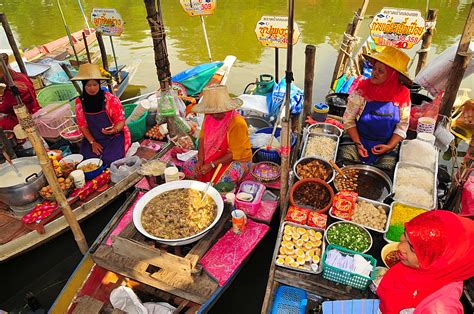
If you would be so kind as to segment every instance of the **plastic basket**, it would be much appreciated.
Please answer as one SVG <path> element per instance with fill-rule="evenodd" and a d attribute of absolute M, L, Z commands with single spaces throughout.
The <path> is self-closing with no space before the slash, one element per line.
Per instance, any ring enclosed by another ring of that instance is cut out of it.
<path fill-rule="evenodd" d="M 46 87 L 40 91 L 37 95 L 37 99 L 41 107 L 44 107 L 54 102 L 69 101 L 72 110 L 74 111 L 75 105 L 75 101 L 70 100 L 78 96 L 79 96 L 76 90 L 72 84 L 55 84 Z"/>
<path fill-rule="evenodd" d="M 262 148 L 258 148 L 260 149 L 255 150 L 257 162 L 268 161 L 280 164 L 281 162 L 280 152 L 278 150 L 272 149 L 270 150 Z M 272 134 L 273 130 L 273 127 L 267 127 L 259 130 L 254 133 Z M 292 147 L 293 149 L 296 144 L 296 137 L 293 133 L 291 136 L 291 149 Z M 281 132 L 281 128 L 276 128 L 275 133 L 275 139 L 279 137 Z"/>
<path fill-rule="evenodd" d="M 147 110 L 140 118 L 127 124 L 131 134 L 131 138 L 132 142 L 134 142 L 144 137 L 144 136 L 146 132 L 146 119 L 148 114 Z M 138 104 L 125 104 L 127 105 L 123 105 L 125 115 L 125 119 L 126 118 L 131 115 L 131 114 L 137 105 Z"/>
<path fill-rule="evenodd" d="M 272 308 L 272 314 L 304 314 L 306 310 L 307 302 L 307 296 L 306 291 L 301 289 L 283 285 L 278 288 L 276 293 Z"/>
<path fill-rule="evenodd" d="M 336 282 L 348 285 L 361 290 L 365 290 L 367 288 L 371 281 L 375 279 L 375 269 L 377 261 L 370 255 L 364 254 L 359 253 L 339 246 L 330 244 L 326 249 L 323 255 L 323 278 Z M 370 277 L 366 277 L 340 269 L 330 265 L 326 264 L 326 258 L 327 254 L 331 249 L 335 249 L 346 255 L 350 255 L 352 256 L 356 254 L 360 255 L 370 262 L 373 267 Z"/>
<path fill-rule="evenodd" d="M 77 125 L 75 125 L 66 128 L 60 132 L 60 136 L 66 140 L 67 140 L 72 143 L 76 143 L 81 142 L 83 138 L 83 134 L 82 133 Z M 76 134 L 71 134 L 74 132 Z"/>
<path fill-rule="evenodd" d="M 45 108 L 41 109 L 32 116 L 36 124 L 38 131 L 43 138 L 54 140 L 60 137 L 60 133 L 67 128 L 76 125 L 72 119 L 72 113 L 70 107 L 66 104 L 58 106 L 55 109 L 56 104 L 51 104 Z"/>

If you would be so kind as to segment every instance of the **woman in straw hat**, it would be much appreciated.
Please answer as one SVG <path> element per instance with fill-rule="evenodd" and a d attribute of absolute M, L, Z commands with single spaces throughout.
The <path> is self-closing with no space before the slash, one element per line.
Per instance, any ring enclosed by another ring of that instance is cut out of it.
<path fill-rule="evenodd" d="M 90 158 L 101 157 L 104 163 L 108 165 L 114 161 L 123 158 L 131 143 L 130 131 L 126 125 L 123 107 L 119 99 L 110 93 L 101 89 L 101 81 L 109 79 L 102 74 L 98 65 L 92 64 L 84 64 L 79 67 L 79 71 L 75 77 L 70 80 L 81 81 L 83 86 L 83 90 L 82 94 L 76 101 L 76 115 L 77 123 L 84 136 L 80 149 L 85 158 Z"/>
<path fill-rule="evenodd" d="M 349 97 L 347 107 L 343 117 L 345 129 L 355 144 L 342 147 L 340 153 L 343 159 L 350 160 L 360 160 L 369 164 L 374 164 L 389 171 L 394 167 L 397 157 L 394 151 L 400 141 L 405 138 L 409 123 L 411 102 L 409 89 L 401 82 L 411 83 L 406 70 L 410 59 L 406 54 L 397 48 L 386 47 L 381 51 L 373 55 L 364 55 L 373 65 L 371 78 L 360 81 Z"/>
<path fill-rule="evenodd" d="M 40 106 L 37 100 L 35 89 L 32 82 L 27 75 L 15 71 L 8 67 L 8 69 L 15 85 L 18 89 L 21 99 L 31 115 L 40 109 Z M 4 90 L 2 100 L 0 104 L 0 127 L 6 130 L 11 130 L 18 124 L 18 120 L 14 112 L 13 107 L 17 105 L 17 101 L 11 89 L 7 86 Z M 6 83 L 5 75 L 2 68 L 0 66 L 0 83 Z M 5 53 L 1 53 L 0 56 L 5 62 L 8 65 L 9 56 Z"/>
<path fill-rule="evenodd" d="M 237 98 L 232 99 L 229 95 L 225 86 L 215 85 L 204 89 L 201 102 L 194 106 L 192 110 L 197 113 L 204 113 L 205 115 L 198 141 L 198 155 L 183 165 L 185 175 L 189 178 L 196 179 L 205 182 L 210 180 L 218 164 L 222 164 L 222 168 L 219 172 L 215 182 L 236 182 L 240 180 L 248 169 L 250 165 L 252 156 L 250 140 L 248 134 L 248 127 L 243 117 L 237 113 L 236 109 L 243 105 L 243 101 Z"/>

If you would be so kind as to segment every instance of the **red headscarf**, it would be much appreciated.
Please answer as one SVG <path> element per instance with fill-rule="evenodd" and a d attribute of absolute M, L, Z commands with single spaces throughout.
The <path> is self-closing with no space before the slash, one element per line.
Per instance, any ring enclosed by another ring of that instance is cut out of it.
<path fill-rule="evenodd" d="M 369 79 L 361 80 L 358 84 L 356 90 L 359 90 L 364 99 L 368 101 L 393 102 L 395 106 L 405 107 L 410 105 L 410 93 L 409 89 L 402 84 L 399 80 L 399 73 L 390 67 L 386 65 L 385 66 L 387 73 L 386 79 L 383 83 L 379 84 L 375 84 Z"/>
<path fill-rule="evenodd" d="M 203 124 L 204 134 L 204 154 L 206 163 L 220 157 L 214 157 L 221 147 L 223 141 L 227 139 L 227 136 L 226 136 L 229 126 L 234 115 L 238 115 L 237 111 L 233 110 L 231 111 L 225 112 L 225 116 L 221 120 L 216 119 L 210 114 L 206 114 L 204 120 Z M 221 152 L 224 154 L 225 152 Z"/>
<path fill-rule="evenodd" d="M 419 269 L 411 268 L 399 263 L 390 269 L 383 278 L 377 290 L 377 294 L 380 298 L 380 308 L 383 314 L 399 313 L 403 309 L 416 307 L 426 297 L 448 284 L 465 280 L 474 276 L 474 221 L 460 217 L 449 211 L 435 210 L 420 215 L 405 224 L 406 232 L 419 262 Z"/>

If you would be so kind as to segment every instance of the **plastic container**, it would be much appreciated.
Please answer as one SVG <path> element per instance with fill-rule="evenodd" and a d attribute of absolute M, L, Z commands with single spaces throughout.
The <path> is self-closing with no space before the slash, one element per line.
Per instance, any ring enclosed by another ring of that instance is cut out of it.
<path fill-rule="evenodd" d="M 41 107 L 45 107 L 49 104 L 56 102 L 63 102 L 68 101 L 78 96 L 79 96 L 73 84 L 67 83 L 69 84 L 57 84 L 48 86 L 41 90 L 37 95 L 37 99 Z M 70 101 L 73 110 L 74 107 L 74 101 Z"/>
<path fill-rule="evenodd" d="M 383 262 L 387 268 L 390 268 L 389 264 L 388 266 L 385 259 L 388 254 L 393 251 L 397 251 L 398 249 L 399 242 L 392 242 L 387 244 L 382 248 L 381 253 L 381 257 Z"/>
<path fill-rule="evenodd" d="M 254 216 L 256 215 L 266 188 L 263 184 L 251 181 L 243 181 L 240 185 L 239 189 L 236 195 L 235 204 L 236 208 L 244 211 L 247 215 Z M 253 199 L 250 201 L 243 201 L 238 198 L 239 193 L 247 193 L 252 195 Z"/>
<path fill-rule="evenodd" d="M 272 314 L 303 314 L 306 312 L 306 308 L 308 300 L 306 291 L 302 289 L 282 285 L 278 289 L 275 295 L 274 301 L 272 307 Z"/>
<path fill-rule="evenodd" d="M 132 142 L 134 142 L 144 137 L 144 136 L 146 132 L 146 119 L 148 115 L 148 111 L 145 111 L 141 117 L 131 122 L 127 123 L 127 125 L 129 129 L 131 134 L 131 138 Z M 137 105 L 135 104 L 125 104 L 127 105 L 123 105 L 125 116 L 125 118 L 128 118 L 132 113 Z"/>
<path fill-rule="evenodd" d="M 426 142 L 432 145 L 434 145 L 436 140 L 436 138 L 433 134 L 429 133 L 418 133 L 416 139 Z"/>
<path fill-rule="evenodd" d="M 81 142 L 83 138 L 83 134 L 82 133 L 77 125 L 73 125 L 75 126 L 70 126 L 66 128 L 60 132 L 60 136 L 66 140 L 67 140 L 72 143 L 77 143 Z"/>
<path fill-rule="evenodd" d="M 323 103 L 317 103 L 319 104 L 314 104 L 311 109 L 313 119 L 318 122 L 325 122 L 328 115 L 329 110 L 329 106 L 327 104 Z"/>
<path fill-rule="evenodd" d="M 325 101 L 329 106 L 329 114 L 342 117 L 346 109 L 347 101 L 349 94 L 343 93 L 331 93 L 333 94 L 329 94 L 325 97 Z"/>
<path fill-rule="evenodd" d="M 327 205 L 323 208 L 315 211 L 321 213 L 325 213 L 329 210 L 332 205 L 334 196 L 334 191 L 328 183 L 320 179 L 312 178 L 310 179 L 303 179 L 295 183 L 292 187 L 290 191 L 290 201 L 291 205 L 298 207 L 306 208 L 310 208 L 311 210 L 315 210 L 314 209 L 295 202 L 294 198 L 294 194 L 297 189 L 303 184 L 311 182 L 311 183 L 315 183 L 321 185 L 322 185 L 329 191 L 330 195 L 330 200 L 329 200 Z"/>
<path fill-rule="evenodd" d="M 141 159 L 137 156 L 132 156 L 127 158 L 123 158 L 112 162 L 110 166 L 111 180 L 112 183 L 116 183 L 127 177 L 129 175 L 135 172 L 140 168 L 141 164 Z"/>
<path fill-rule="evenodd" d="M 273 149 L 263 149 L 261 148 L 256 151 L 256 156 L 257 162 L 266 161 L 270 161 L 279 164 L 281 163 L 281 159 L 279 150 Z M 268 128 L 263 128 L 255 132 L 256 133 L 272 134 L 273 130 L 273 127 L 266 127 Z M 291 149 L 292 147 L 293 149 L 296 144 L 296 137 L 293 133 L 291 136 Z M 274 138 L 280 138 L 281 128 L 276 128 L 274 136 L 276 137 Z"/>
<path fill-rule="evenodd" d="M 351 286 L 358 289 L 363 290 L 367 288 L 371 281 L 375 279 L 375 269 L 377 261 L 370 255 L 358 253 L 336 245 L 330 244 L 326 249 L 323 255 L 323 278 L 336 282 Z M 370 262 L 373 267 L 370 277 L 365 277 L 361 275 L 337 268 L 333 266 L 326 264 L 326 258 L 327 254 L 331 249 L 335 249 L 339 251 L 345 255 L 350 255 L 352 256 L 356 254 L 360 255 Z"/>
<path fill-rule="evenodd" d="M 435 129 L 436 124 L 436 120 L 432 118 L 428 117 L 422 117 L 418 119 L 417 130 L 416 128 L 417 133 L 428 133 L 433 134 Z"/>

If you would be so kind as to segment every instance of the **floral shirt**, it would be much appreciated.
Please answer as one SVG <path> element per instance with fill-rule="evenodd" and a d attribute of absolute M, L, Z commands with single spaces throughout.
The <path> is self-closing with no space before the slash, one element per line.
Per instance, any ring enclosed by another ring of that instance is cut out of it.
<path fill-rule="evenodd" d="M 126 121 L 123 107 L 118 97 L 115 96 L 108 92 L 105 93 L 106 102 L 105 109 L 108 116 L 111 122 L 115 124 L 121 121 Z M 87 127 L 88 125 L 79 96 L 76 100 L 76 117 L 77 123 L 79 127 Z M 131 134 L 126 124 L 123 129 L 125 138 L 125 153 L 131 145 Z"/>
<path fill-rule="evenodd" d="M 343 118 L 344 126 L 345 130 L 356 127 L 356 122 L 360 117 L 364 110 L 367 101 L 361 96 L 359 91 L 355 90 L 354 92 L 350 94 L 348 100 L 346 109 Z M 409 126 L 411 104 L 401 104 L 397 106 L 400 110 L 400 122 L 396 126 L 394 133 L 402 137 L 402 138 L 406 138 L 406 134 Z"/>

